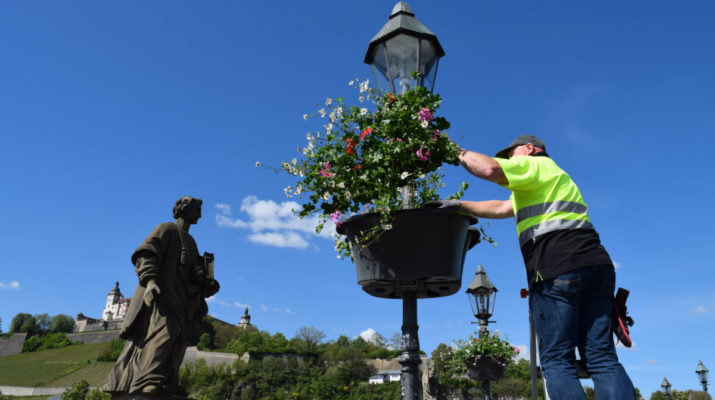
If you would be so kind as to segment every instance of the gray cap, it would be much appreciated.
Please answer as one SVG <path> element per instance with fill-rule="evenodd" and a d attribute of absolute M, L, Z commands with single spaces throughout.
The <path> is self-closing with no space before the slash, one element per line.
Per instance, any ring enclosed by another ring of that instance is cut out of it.
<path fill-rule="evenodd" d="M 514 147 L 530 143 L 536 147 L 540 147 L 546 151 L 546 146 L 542 140 L 533 135 L 521 135 L 514 140 L 508 147 L 496 153 L 495 157 L 500 158 L 509 159 L 509 153 Z"/>

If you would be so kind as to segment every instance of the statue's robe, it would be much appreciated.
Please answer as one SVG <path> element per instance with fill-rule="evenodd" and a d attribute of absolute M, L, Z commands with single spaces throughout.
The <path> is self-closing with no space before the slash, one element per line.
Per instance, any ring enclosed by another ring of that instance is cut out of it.
<path fill-rule="evenodd" d="M 149 385 L 157 387 L 162 395 L 175 393 L 178 388 L 178 373 L 188 342 L 197 336 L 202 318 L 206 315 L 208 309 L 204 297 L 209 297 L 218 291 L 218 282 L 195 276 L 195 267 L 203 264 L 194 239 L 174 223 L 164 223 L 157 226 L 132 255 L 132 262 L 135 266 L 139 281 L 132 298 L 119 335 L 128 341 L 108 377 L 103 390 L 113 392 L 140 393 Z M 161 291 L 149 307 L 143 302 L 147 281 L 154 279 Z"/>

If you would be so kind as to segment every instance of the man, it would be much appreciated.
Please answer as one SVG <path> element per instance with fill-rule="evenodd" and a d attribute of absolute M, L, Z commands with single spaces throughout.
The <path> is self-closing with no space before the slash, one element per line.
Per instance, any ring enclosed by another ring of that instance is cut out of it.
<path fill-rule="evenodd" d="M 204 268 L 204 261 L 193 238 L 188 232 L 191 225 L 196 223 L 201 216 L 202 200 L 185 196 L 176 201 L 173 211 L 175 222 L 159 224 L 131 256 L 132 262 L 135 266 L 139 281 L 120 331 L 120 337 L 128 340 L 107 380 L 104 390 L 115 393 L 117 398 L 123 398 L 125 393 L 160 398 L 167 398 L 176 393 L 178 388 L 178 373 L 188 342 L 198 334 L 201 321 L 208 309 L 204 299 L 216 293 L 220 286 Z"/>
<path fill-rule="evenodd" d="M 586 399 L 574 365 L 576 346 L 593 380 L 597 397 L 601 400 L 626 400 L 635 398 L 633 386 L 623 367 L 618 361 L 612 336 L 611 317 L 615 277 L 613 264 L 589 218 L 586 204 L 572 179 L 547 156 L 545 142 L 532 135 L 521 135 L 493 158 L 479 153 L 462 149 L 459 153 L 460 164 L 473 175 L 498 184 L 512 191 L 509 200 L 473 201 L 461 201 L 461 208 L 479 217 L 498 219 L 515 217 L 521 250 L 525 264 L 530 291 L 529 304 L 539 342 L 538 347 L 548 393 L 552 400 Z"/>

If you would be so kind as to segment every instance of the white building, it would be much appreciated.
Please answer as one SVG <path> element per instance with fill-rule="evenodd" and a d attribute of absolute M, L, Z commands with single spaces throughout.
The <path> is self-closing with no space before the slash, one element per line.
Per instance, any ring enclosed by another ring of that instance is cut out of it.
<path fill-rule="evenodd" d="M 88 317 L 81 313 L 76 316 L 76 331 L 80 332 L 113 329 L 119 329 L 126 315 L 131 298 L 124 298 L 119 289 L 119 284 L 117 281 L 114 287 L 109 293 L 103 310 L 101 319 L 96 319 Z"/>
<path fill-rule="evenodd" d="M 106 321 L 119 320 L 123 320 L 125 316 L 131 299 L 123 296 L 119 289 L 119 282 L 116 282 L 114 288 L 109 292 L 105 306 L 102 313 L 102 320 Z"/>
<path fill-rule="evenodd" d="M 380 370 L 376 375 L 369 377 L 369 384 L 379 384 L 391 382 L 399 382 L 401 378 L 401 370 Z"/>

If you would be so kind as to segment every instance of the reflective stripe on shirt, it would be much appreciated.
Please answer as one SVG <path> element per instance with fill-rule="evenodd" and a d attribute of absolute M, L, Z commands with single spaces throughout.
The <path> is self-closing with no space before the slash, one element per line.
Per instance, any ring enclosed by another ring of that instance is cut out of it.
<path fill-rule="evenodd" d="M 548 202 L 525 207 L 517 211 L 515 218 L 517 224 L 523 220 L 533 217 L 555 212 L 567 212 L 581 214 L 587 214 L 588 208 L 586 205 L 569 201 L 555 201 L 553 202 Z"/>
<path fill-rule="evenodd" d="M 573 220 L 559 219 L 557 220 L 548 220 L 544 221 L 539 224 L 531 226 L 520 233 L 519 238 L 520 248 L 531 239 L 549 232 L 567 229 L 580 229 L 593 228 L 592 224 L 587 220 Z"/>

